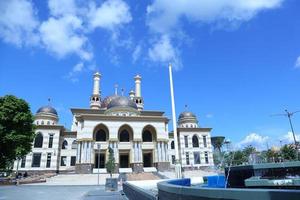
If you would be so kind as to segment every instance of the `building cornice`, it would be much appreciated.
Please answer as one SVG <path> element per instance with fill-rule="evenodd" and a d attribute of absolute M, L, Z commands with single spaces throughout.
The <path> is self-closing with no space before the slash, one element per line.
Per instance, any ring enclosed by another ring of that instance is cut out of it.
<path fill-rule="evenodd" d="M 193 131 L 197 132 L 195 131 L 202 132 L 209 132 L 213 129 L 211 128 L 178 128 L 176 129 L 180 132 L 195 132 Z"/>
<path fill-rule="evenodd" d="M 37 129 L 55 129 L 58 130 L 56 129 L 61 130 L 65 130 L 64 126 L 62 125 L 36 125 Z"/>
<path fill-rule="evenodd" d="M 161 122 L 166 122 L 166 123 L 170 120 L 166 117 L 162 116 L 159 117 L 155 116 L 115 116 L 107 115 L 89 114 L 79 114 L 81 115 L 76 115 L 76 119 L 79 121 L 82 121 L 87 119 L 94 120 L 113 121 L 143 121 L 150 122 L 148 121 Z"/>

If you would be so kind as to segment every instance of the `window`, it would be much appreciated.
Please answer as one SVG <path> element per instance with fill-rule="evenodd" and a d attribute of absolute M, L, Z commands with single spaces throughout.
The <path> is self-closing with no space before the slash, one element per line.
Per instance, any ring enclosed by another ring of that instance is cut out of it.
<path fill-rule="evenodd" d="M 40 167 L 41 155 L 41 153 L 33 153 L 32 162 L 32 167 Z"/>
<path fill-rule="evenodd" d="M 49 138 L 48 148 L 52 148 L 53 144 L 53 134 L 51 134 L 50 133 Z"/>
<path fill-rule="evenodd" d="M 42 121 L 41 124 L 44 125 L 44 121 Z"/>
<path fill-rule="evenodd" d="M 208 164 L 209 163 L 208 156 L 208 152 L 205 152 L 205 163 Z"/>
<path fill-rule="evenodd" d="M 61 156 L 61 165 L 59 166 L 66 166 L 67 157 L 65 156 Z"/>
<path fill-rule="evenodd" d="M 207 140 L 206 136 L 203 136 L 203 143 L 204 147 L 207 147 Z"/>
<path fill-rule="evenodd" d="M 102 129 L 101 129 L 97 131 L 95 137 L 96 137 L 95 140 L 98 141 L 106 141 L 107 137 L 106 136 L 106 132 Z"/>
<path fill-rule="evenodd" d="M 199 141 L 197 136 L 195 134 L 192 138 L 192 141 L 193 147 L 199 147 Z"/>
<path fill-rule="evenodd" d="M 47 121 L 47 125 L 50 125 L 50 121 Z"/>
<path fill-rule="evenodd" d="M 21 168 L 25 168 L 26 160 L 26 156 L 24 156 L 23 158 L 22 156 L 21 164 Z"/>
<path fill-rule="evenodd" d="M 62 144 L 62 149 L 67 149 L 68 143 L 65 139 Z"/>
<path fill-rule="evenodd" d="M 127 130 L 125 129 L 121 131 L 120 136 L 120 142 L 129 142 L 129 134 Z"/>
<path fill-rule="evenodd" d="M 174 141 L 172 141 L 171 144 L 171 149 L 175 149 Z"/>
<path fill-rule="evenodd" d="M 34 144 L 34 148 L 42 148 L 43 142 L 43 135 L 40 133 L 38 133 L 35 138 Z"/>
<path fill-rule="evenodd" d="M 189 165 L 190 163 L 189 156 L 189 152 L 186 152 L 186 165 Z"/>
<path fill-rule="evenodd" d="M 175 155 L 172 155 L 172 164 L 175 164 Z"/>
<path fill-rule="evenodd" d="M 200 156 L 200 152 L 194 152 L 194 164 L 200 164 L 201 163 Z"/>
<path fill-rule="evenodd" d="M 77 141 L 75 139 L 72 143 L 72 149 L 77 149 Z"/>
<path fill-rule="evenodd" d="M 47 157 L 46 168 L 50 168 L 51 164 L 51 153 L 47 153 Z"/>
<path fill-rule="evenodd" d="M 76 156 L 71 156 L 71 165 L 70 163 L 71 166 L 75 166 L 76 160 Z"/>
<path fill-rule="evenodd" d="M 184 136 L 184 139 L 185 147 L 188 147 L 188 136 Z"/>
<path fill-rule="evenodd" d="M 144 132 L 143 130 L 142 138 L 143 142 L 152 142 L 152 135 L 150 131 L 149 130 L 145 130 Z"/>

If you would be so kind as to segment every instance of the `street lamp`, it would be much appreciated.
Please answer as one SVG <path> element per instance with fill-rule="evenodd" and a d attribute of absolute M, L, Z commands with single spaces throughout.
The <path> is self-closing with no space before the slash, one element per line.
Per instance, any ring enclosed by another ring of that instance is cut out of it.
<path fill-rule="evenodd" d="M 99 176 L 100 162 L 100 154 L 101 144 L 97 144 L 98 154 L 98 177 L 97 182 L 98 180 L 98 186 L 99 184 Z"/>

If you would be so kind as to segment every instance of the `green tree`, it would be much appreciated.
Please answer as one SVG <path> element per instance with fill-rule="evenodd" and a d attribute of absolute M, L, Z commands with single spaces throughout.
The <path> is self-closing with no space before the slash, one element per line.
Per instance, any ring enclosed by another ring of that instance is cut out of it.
<path fill-rule="evenodd" d="M 295 145 L 284 145 L 281 149 L 281 154 L 284 160 L 296 160 L 297 156 L 297 151 L 295 147 L 293 146 Z"/>
<path fill-rule="evenodd" d="M 279 162 L 280 159 L 279 158 L 280 156 L 278 152 L 272 149 L 268 149 L 266 153 L 267 161 L 270 162 Z"/>
<path fill-rule="evenodd" d="M 10 167 L 15 159 L 19 159 L 31 151 L 32 142 L 36 133 L 34 133 L 35 127 L 33 124 L 33 116 L 31 113 L 30 108 L 27 102 L 14 96 L 10 95 L 5 96 L 0 98 L 0 169 L 6 169 Z"/>
<path fill-rule="evenodd" d="M 109 157 L 107 162 L 106 165 L 107 172 L 109 173 L 111 178 L 112 178 L 112 173 L 114 172 L 115 168 L 115 163 L 114 152 L 112 148 L 110 146 L 109 149 Z"/>
<path fill-rule="evenodd" d="M 251 154 L 252 154 L 256 152 L 256 148 L 251 145 L 248 146 L 243 149 L 243 152 L 247 159 Z"/>

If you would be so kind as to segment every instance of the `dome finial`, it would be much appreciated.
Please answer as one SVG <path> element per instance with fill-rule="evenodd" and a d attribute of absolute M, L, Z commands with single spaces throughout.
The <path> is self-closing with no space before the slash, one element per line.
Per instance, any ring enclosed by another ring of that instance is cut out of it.
<path fill-rule="evenodd" d="M 186 103 L 185 105 L 185 111 L 189 110 L 188 109 L 188 105 Z"/>

